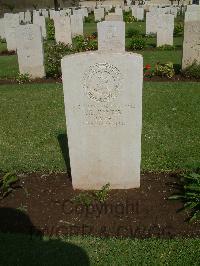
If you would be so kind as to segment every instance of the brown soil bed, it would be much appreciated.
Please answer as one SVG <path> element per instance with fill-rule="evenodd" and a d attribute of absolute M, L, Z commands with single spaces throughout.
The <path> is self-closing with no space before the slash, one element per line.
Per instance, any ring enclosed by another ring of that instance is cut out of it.
<path fill-rule="evenodd" d="M 155 76 L 151 78 L 144 78 L 144 82 L 152 81 L 153 82 L 200 82 L 200 79 L 190 78 L 186 78 L 180 75 L 175 75 L 174 77 L 170 79 L 166 77 L 163 77 Z M 41 79 L 36 79 L 32 80 L 29 82 L 24 82 L 24 84 L 34 83 L 35 84 L 52 83 L 62 83 L 62 79 L 60 78 L 56 79 L 50 78 L 45 78 Z M 18 82 L 14 79 L 0 79 L 0 85 L 13 84 L 18 84 Z"/>
<path fill-rule="evenodd" d="M 20 175 L 20 183 L 24 188 L 18 188 L 11 193 L 5 198 L 0 201 L 0 231 L 44 235 L 83 235 L 106 236 L 127 237 L 134 238 L 159 237 L 163 238 L 182 237 L 195 237 L 200 236 L 200 223 L 187 223 L 188 215 L 184 212 L 177 212 L 182 207 L 182 203 L 168 200 L 168 197 L 177 191 L 177 179 L 178 174 L 160 173 L 144 173 L 141 177 L 141 186 L 139 189 L 121 190 L 110 190 L 108 199 L 103 203 L 94 202 L 89 208 L 84 205 L 72 202 L 71 199 L 80 194 L 80 191 L 74 191 L 70 179 L 66 173 L 54 174 L 45 174 L 33 173 Z"/>
<path fill-rule="evenodd" d="M 200 79 L 194 78 L 187 78 L 181 75 L 177 75 L 179 74 L 176 75 L 170 79 L 166 77 L 154 76 L 151 78 L 144 78 L 144 81 L 162 82 L 200 82 Z"/>
<path fill-rule="evenodd" d="M 11 51 L 5 50 L 0 52 L 0 56 L 12 55 L 16 55 L 16 52 L 15 51 Z"/>
<path fill-rule="evenodd" d="M 32 80 L 29 82 L 24 82 L 24 84 L 29 84 L 33 83 L 36 84 L 51 83 L 62 83 L 62 79 L 60 78 L 56 79 L 50 78 L 44 78 L 42 79 L 36 79 Z M 20 84 L 15 80 L 17 79 L 0 79 L 0 85 L 13 84 Z"/>

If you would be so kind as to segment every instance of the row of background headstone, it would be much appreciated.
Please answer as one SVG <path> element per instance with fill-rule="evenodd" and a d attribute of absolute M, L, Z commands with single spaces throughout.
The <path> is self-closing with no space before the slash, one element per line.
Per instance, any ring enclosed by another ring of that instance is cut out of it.
<path fill-rule="evenodd" d="M 152 12 L 147 12 L 147 17 L 146 21 L 147 25 L 147 33 L 153 33 L 157 34 L 157 44 L 158 46 L 166 44 L 173 45 L 174 16 L 170 14 L 160 14 L 160 10 L 159 12 L 154 11 Z M 58 16 L 54 14 L 54 20 L 56 32 L 56 40 L 64 42 L 68 44 L 72 44 L 72 37 L 79 35 L 83 35 L 83 15 L 78 12 L 74 15 L 71 15 L 71 17 L 65 16 Z M 5 14 L 6 30 L 6 37 L 8 50 L 21 50 L 21 47 L 18 46 L 20 42 L 18 41 L 20 34 L 18 30 L 20 18 L 20 13 L 18 14 Z M 40 29 L 42 34 L 45 39 L 46 35 L 45 16 L 40 16 L 35 13 L 33 17 L 34 17 L 34 25 Z M 19 26 L 22 30 L 26 29 L 27 41 L 31 34 L 31 40 L 34 40 L 34 37 L 34 33 L 27 32 L 32 30 L 31 26 L 27 27 Z M 20 68 L 22 73 L 28 73 L 28 67 Z M 37 73 L 31 76 L 37 77 L 45 76 L 43 69 L 40 76 Z M 29 10 L 26 14 L 28 14 L 29 20 L 25 22 L 31 22 L 31 14 Z M 120 16 L 119 12 L 121 8 L 116 8 L 117 16 Z M 38 47 L 38 51 L 42 51 L 42 48 L 36 44 L 35 46 Z M 83 8 L 81 12 L 84 10 L 84 16 L 88 15 Z M 33 27 L 33 32 L 37 32 L 36 27 Z M 193 13 L 193 10 L 189 9 L 187 12 Z M 184 52 L 184 56 L 185 58 L 189 54 Z M 184 58 L 183 58 L 183 62 L 189 61 Z M 43 63 L 43 59 L 39 61 Z M 103 11 L 103 8 L 98 9 Z M 195 41 L 199 42 L 198 41 L 198 37 Z M 21 61 L 19 59 L 19 66 Z M 39 57 L 42 58 L 43 54 Z M 40 42 L 42 43 L 42 37 Z M 26 42 L 26 48 L 28 44 Z M 196 54 L 194 51 L 194 57 Z M 22 61 L 24 63 L 24 57 Z M 187 64 L 184 62 L 184 66 Z M 39 37 L 36 39 L 40 40 Z M 191 62 L 192 59 L 188 60 Z M 198 47 L 196 49 L 198 52 Z M 187 36 L 187 33 L 184 34 Z M 150 31 L 148 31 L 150 27 Z M 39 33 L 35 35 L 39 35 Z M 101 36 L 103 37 L 103 33 Z M 198 45 L 198 43 L 195 44 Z"/>

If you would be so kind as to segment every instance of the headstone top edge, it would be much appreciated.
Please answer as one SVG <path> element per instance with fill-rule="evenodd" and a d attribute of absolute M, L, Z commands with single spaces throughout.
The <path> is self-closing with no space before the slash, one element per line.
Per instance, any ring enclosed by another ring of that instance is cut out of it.
<path fill-rule="evenodd" d="M 63 61 L 64 60 L 69 58 L 85 56 L 92 55 L 117 55 L 130 56 L 130 55 L 135 57 L 143 59 L 143 56 L 141 54 L 135 53 L 124 51 L 116 52 L 118 51 L 92 51 L 94 52 L 89 51 L 87 52 L 81 52 L 69 55 L 64 56 L 61 60 Z"/>

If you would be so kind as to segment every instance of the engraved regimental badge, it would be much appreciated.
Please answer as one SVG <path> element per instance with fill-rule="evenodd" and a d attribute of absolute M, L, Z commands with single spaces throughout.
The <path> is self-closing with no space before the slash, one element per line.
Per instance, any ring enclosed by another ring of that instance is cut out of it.
<path fill-rule="evenodd" d="M 90 99 L 95 101 L 98 102 L 109 102 L 115 99 L 119 94 L 121 88 L 121 84 L 122 76 L 119 70 L 119 69 L 112 65 L 107 63 L 97 63 L 89 67 L 88 71 L 84 74 L 83 83 L 83 87 L 85 91 L 85 93 Z"/>

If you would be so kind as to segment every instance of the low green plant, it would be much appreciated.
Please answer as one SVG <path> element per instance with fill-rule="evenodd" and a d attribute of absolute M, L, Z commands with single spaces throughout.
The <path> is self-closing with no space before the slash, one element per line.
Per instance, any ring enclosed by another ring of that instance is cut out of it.
<path fill-rule="evenodd" d="M 0 177 L 0 197 L 3 198 L 8 195 L 8 194 L 14 190 L 14 189 L 13 185 L 18 181 L 18 177 L 13 173 L 8 173 L 6 174 L 2 177 Z"/>
<path fill-rule="evenodd" d="M 172 62 L 168 62 L 163 64 L 159 62 L 158 62 L 155 67 L 154 74 L 155 72 L 155 75 L 163 77 L 171 78 L 175 75 L 175 71 L 173 65 L 173 63 Z"/>
<path fill-rule="evenodd" d="M 46 17 L 46 22 L 47 36 L 47 40 L 55 40 L 55 30 L 54 23 L 53 19 L 47 18 Z"/>
<path fill-rule="evenodd" d="M 93 50 L 97 50 L 98 46 L 97 41 L 94 36 L 90 35 L 85 37 L 81 35 L 74 37 L 73 40 L 73 47 L 76 52 L 80 52 Z"/>
<path fill-rule="evenodd" d="M 16 210 L 22 213 L 27 213 L 27 206 L 22 204 L 17 208 L 16 209 Z"/>
<path fill-rule="evenodd" d="M 72 199 L 71 201 L 74 203 L 83 205 L 87 207 L 90 207 L 88 206 L 92 205 L 93 199 L 92 195 L 91 195 L 87 193 L 82 193 L 84 192 L 81 193 L 73 198 Z"/>
<path fill-rule="evenodd" d="M 85 23 L 91 23 L 95 21 L 94 18 L 94 14 L 89 14 L 88 17 L 85 17 Z"/>
<path fill-rule="evenodd" d="M 144 78 L 152 78 L 154 75 L 154 71 L 151 66 L 152 65 L 148 64 L 144 66 L 146 67 L 143 68 L 143 72 Z"/>
<path fill-rule="evenodd" d="M 6 43 L 6 39 L 1 37 L 0 38 L 0 43 Z"/>
<path fill-rule="evenodd" d="M 161 51 L 168 50 L 175 50 L 175 46 L 171 45 L 168 45 L 167 44 L 157 47 L 158 50 L 163 50 Z"/>
<path fill-rule="evenodd" d="M 189 210 L 190 214 L 189 221 L 192 222 L 192 221 L 200 219 L 200 168 L 195 172 L 193 172 L 187 173 L 181 176 L 180 183 L 181 181 L 180 193 L 175 195 L 170 196 L 169 199 L 174 200 L 180 200 L 182 201 L 184 205 L 182 209 L 180 210 Z"/>
<path fill-rule="evenodd" d="M 180 74 L 181 72 L 181 64 L 173 64 L 173 69 L 174 67 L 175 74 Z"/>
<path fill-rule="evenodd" d="M 135 37 L 137 38 L 133 38 L 129 41 L 128 48 L 130 50 L 140 50 L 144 49 L 146 45 L 146 41 L 145 39 L 140 37 Z"/>
<path fill-rule="evenodd" d="M 126 37 L 128 38 L 137 37 L 140 35 L 140 31 L 137 29 L 133 28 L 129 28 L 126 33 Z"/>
<path fill-rule="evenodd" d="M 184 69 L 182 71 L 182 75 L 188 78 L 193 78 L 200 79 L 200 63 L 199 63 L 195 60 L 192 64 L 188 66 Z"/>
<path fill-rule="evenodd" d="M 96 199 L 101 203 L 103 203 L 107 200 L 110 186 L 110 184 L 108 183 L 102 187 L 101 190 L 96 191 L 94 194 Z"/>
<path fill-rule="evenodd" d="M 27 83 L 31 81 L 31 78 L 29 74 L 27 73 L 23 74 L 19 73 L 18 74 L 16 78 L 16 82 L 17 80 L 18 84 L 22 84 Z"/>
<path fill-rule="evenodd" d="M 124 12 L 123 15 L 123 21 L 126 23 L 131 23 L 135 21 L 136 21 L 135 17 L 132 16 L 131 11 L 127 12 Z"/>
<path fill-rule="evenodd" d="M 175 37 L 182 36 L 184 31 L 184 27 L 182 23 L 177 23 L 179 24 L 175 25 L 174 30 L 174 35 Z"/>
<path fill-rule="evenodd" d="M 57 78 L 61 76 L 61 59 L 66 55 L 73 53 L 73 51 L 72 47 L 63 43 L 57 43 L 59 44 L 53 43 L 46 43 L 45 46 L 45 65 L 47 77 Z"/>
<path fill-rule="evenodd" d="M 70 200 L 72 201 L 72 202 L 77 204 L 81 204 L 87 207 L 91 206 L 95 201 L 102 203 L 103 203 L 107 200 L 110 186 L 110 184 L 108 183 L 105 185 L 99 190 L 89 194 L 90 193 L 85 193 L 83 192 L 79 194 Z"/>
<path fill-rule="evenodd" d="M 95 39 L 98 37 L 98 32 L 94 32 L 90 35 Z"/>

